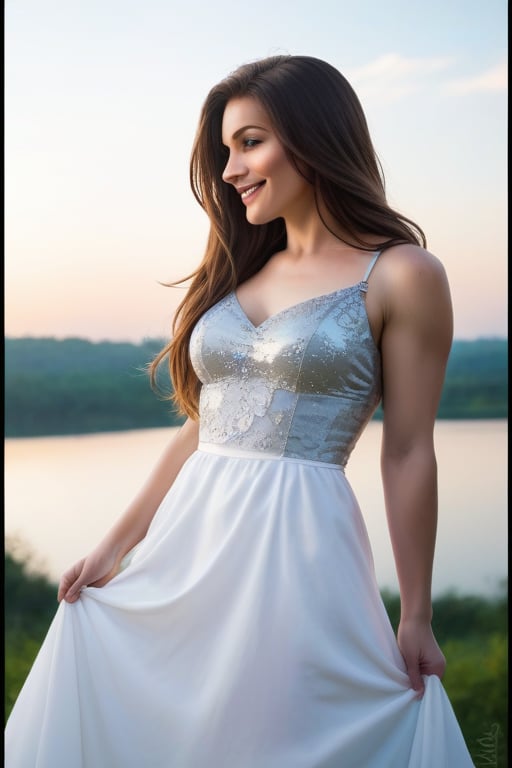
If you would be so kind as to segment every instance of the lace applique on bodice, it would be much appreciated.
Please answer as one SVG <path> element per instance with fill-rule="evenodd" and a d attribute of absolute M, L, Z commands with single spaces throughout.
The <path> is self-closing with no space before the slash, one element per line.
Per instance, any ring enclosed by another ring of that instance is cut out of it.
<path fill-rule="evenodd" d="M 258 326 L 252 325 L 233 291 L 207 311 L 198 322 L 191 337 L 190 348 L 192 364 L 202 384 L 200 396 L 200 442 L 227 446 L 243 451 L 330 463 L 344 467 L 362 431 L 376 409 L 381 396 L 381 360 L 369 326 L 364 297 L 367 287 L 366 280 L 356 285 L 301 302 L 270 317 Z"/>

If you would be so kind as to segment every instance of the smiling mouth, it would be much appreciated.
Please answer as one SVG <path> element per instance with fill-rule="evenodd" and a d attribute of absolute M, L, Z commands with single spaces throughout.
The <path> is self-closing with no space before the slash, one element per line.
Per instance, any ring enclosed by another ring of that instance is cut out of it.
<path fill-rule="evenodd" d="M 241 198 L 244 202 L 248 200 L 250 198 L 263 186 L 265 182 L 261 182 L 259 183 L 254 185 L 245 190 L 241 193 Z"/>

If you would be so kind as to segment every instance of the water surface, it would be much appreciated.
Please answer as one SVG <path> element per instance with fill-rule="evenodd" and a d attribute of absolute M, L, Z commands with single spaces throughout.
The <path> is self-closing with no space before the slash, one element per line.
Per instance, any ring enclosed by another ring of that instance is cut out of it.
<path fill-rule="evenodd" d="M 92 549 L 138 491 L 175 430 L 165 428 L 75 436 L 9 439 L 5 440 L 5 532 L 7 537 L 18 536 L 26 543 L 40 566 L 55 580 L 69 565 Z M 460 593 L 492 594 L 507 573 L 507 507 L 506 503 L 507 451 L 507 421 L 439 421 L 436 425 L 436 445 L 439 481 L 439 521 L 433 584 L 434 595 L 453 589 Z M 347 468 L 347 475 L 359 500 L 373 547 L 377 577 L 381 586 L 396 590 L 397 583 L 386 520 L 379 466 L 381 423 L 371 421 L 357 446 Z"/>

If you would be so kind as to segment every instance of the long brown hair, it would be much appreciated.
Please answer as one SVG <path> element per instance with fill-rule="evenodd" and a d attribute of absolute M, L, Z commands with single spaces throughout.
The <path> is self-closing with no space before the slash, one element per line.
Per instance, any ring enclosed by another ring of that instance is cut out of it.
<path fill-rule="evenodd" d="M 365 116 L 357 95 L 342 74 L 328 63 L 310 56 L 277 55 L 243 65 L 211 89 L 202 108 L 190 162 L 190 183 L 195 197 L 210 219 L 210 230 L 204 256 L 199 267 L 189 278 L 192 282 L 174 317 L 171 340 L 149 365 L 151 381 L 155 385 L 158 366 L 167 356 L 173 389 L 171 397 L 181 414 L 197 419 L 200 383 L 192 367 L 189 354 L 190 336 L 199 318 L 213 305 L 262 268 L 273 254 L 286 247 L 286 228 L 281 218 L 262 225 L 252 225 L 246 219 L 244 206 L 232 185 L 223 182 L 222 175 L 229 153 L 222 141 L 222 119 L 227 102 L 235 97 L 250 96 L 256 98 L 267 112 L 277 135 L 295 168 L 314 186 L 316 201 L 321 200 L 330 214 L 356 246 L 365 250 L 383 249 L 399 243 L 427 244 L 424 233 L 414 222 L 390 208 L 386 201 L 384 175 L 371 140 Z M 382 239 L 370 246 L 359 233 Z"/>

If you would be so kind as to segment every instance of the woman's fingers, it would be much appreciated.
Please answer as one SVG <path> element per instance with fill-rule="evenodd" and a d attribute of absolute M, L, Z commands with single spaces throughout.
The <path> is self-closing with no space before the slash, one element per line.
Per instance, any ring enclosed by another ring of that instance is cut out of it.
<path fill-rule="evenodd" d="M 64 573 L 60 580 L 57 598 L 59 602 L 66 597 L 71 590 L 71 596 L 74 592 L 73 588 L 80 576 L 82 572 L 85 559 L 82 559 Z"/>
<path fill-rule="evenodd" d="M 63 574 L 60 581 L 57 598 L 59 602 L 64 599 L 67 602 L 72 603 L 79 599 L 81 590 L 85 586 L 101 587 L 110 581 L 117 573 L 119 569 L 117 561 L 111 568 L 106 567 L 99 562 L 94 563 L 94 559 L 83 558 Z"/>

